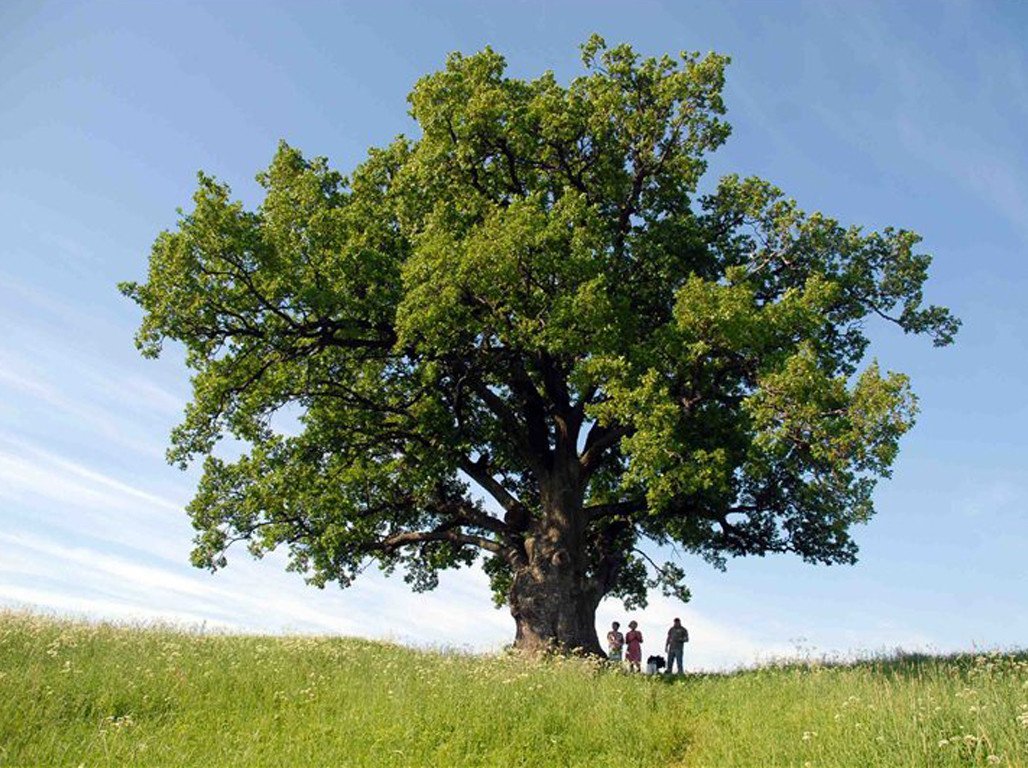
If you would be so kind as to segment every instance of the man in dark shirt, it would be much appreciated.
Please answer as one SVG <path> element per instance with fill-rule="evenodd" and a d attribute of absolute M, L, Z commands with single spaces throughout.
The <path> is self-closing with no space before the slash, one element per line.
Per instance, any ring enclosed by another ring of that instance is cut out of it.
<path fill-rule="evenodd" d="M 684 650 L 684 643 L 689 642 L 689 637 L 687 629 L 682 626 L 679 618 L 675 618 L 671 627 L 668 632 L 665 648 L 667 655 L 667 665 L 666 674 L 673 674 L 673 664 L 677 660 L 679 674 L 684 674 L 683 660 Z"/>

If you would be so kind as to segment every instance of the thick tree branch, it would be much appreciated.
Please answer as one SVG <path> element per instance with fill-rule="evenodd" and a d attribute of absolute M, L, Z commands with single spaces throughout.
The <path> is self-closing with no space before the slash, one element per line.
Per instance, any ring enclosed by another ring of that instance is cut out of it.
<path fill-rule="evenodd" d="M 543 464 L 530 441 L 527 428 L 518 418 L 505 399 L 496 394 L 488 385 L 477 379 L 470 379 L 471 388 L 484 404 L 489 412 L 497 418 L 513 442 L 518 453 L 539 478 L 543 475 L 545 468 Z"/>
<path fill-rule="evenodd" d="M 598 468 L 602 462 L 606 451 L 616 445 L 622 438 L 631 434 L 633 429 L 626 425 L 618 425 L 604 426 L 597 422 L 590 428 L 583 451 L 580 457 L 581 466 L 585 472 L 590 474 Z"/>
<path fill-rule="evenodd" d="M 645 499 L 641 498 L 639 499 L 608 503 L 588 506 L 583 508 L 582 512 L 587 520 L 591 520 L 622 515 L 631 515 L 644 511 L 647 507 L 647 503 Z"/>
<path fill-rule="evenodd" d="M 400 533 L 370 544 L 366 547 L 369 551 L 378 550 L 387 553 L 392 553 L 403 547 L 417 544 L 446 541 L 473 546 L 497 554 L 503 554 L 506 548 L 494 540 L 484 537 L 465 533 L 457 529 L 443 527 L 428 531 Z"/>
<path fill-rule="evenodd" d="M 508 354 L 504 360 L 509 371 L 511 391 L 522 401 L 529 445 L 543 460 L 544 466 L 550 459 L 549 433 L 546 422 L 546 415 L 551 406 L 539 391 L 525 367 L 525 361 L 515 354 Z"/>
<path fill-rule="evenodd" d="M 536 357 L 541 375 L 545 392 L 550 401 L 550 406 L 556 426 L 557 443 L 563 454 L 572 454 L 576 451 L 578 438 L 582 420 L 582 411 L 572 406 L 566 374 L 559 361 L 543 350 Z"/>
<path fill-rule="evenodd" d="M 501 505 L 511 518 L 520 521 L 528 519 L 529 513 L 526 507 L 495 478 L 490 470 L 488 460 L 484 455 L 474 462 L 466 457 L 460 457 L 459 462 L 459 468 L 463 471 L 492 496 Z"/>

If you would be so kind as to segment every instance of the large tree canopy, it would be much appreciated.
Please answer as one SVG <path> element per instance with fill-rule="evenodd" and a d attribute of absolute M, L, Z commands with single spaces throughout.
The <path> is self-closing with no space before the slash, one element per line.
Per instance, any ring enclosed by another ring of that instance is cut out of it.
<path fill-rule="evenodd" d="M 293 567 L 316 584 L 349 584 L 370 562 L 403 570 L 415 590 L 434 587 L 439 570 L 483 561 L 499 600 L 510 604 L 520 647 L 555 644 L 597 651 L 595 607 L 606 594 L 639 604 L 656 585 L 686 595 L 680 566 L 648 562 L 643 543 L 671 544 L 722 565 L 728 557 L 790 551 L 813 563 L 852 562 L 857 551 L 849 530 L 870 517 L 875 480 L 887 475 L 916 408 L 906 377 L 865 363 L 867 320 L 884 319 L 948 345 L 960 324 L 947 310 L 921 301 L 930 258 L 915 251 L 920 237 L 906 230 L 863 231 L 818 213 L 806 214 L 767 181 L 729 176 L 698 196 L 705 159 L 729 135 L 721 95 L 727 58 L 718 55 L 647 58 L 594 37 L 582 47 L 585 73 L 564 87 L 549 72 L 530 82 L 505 76 L 505 59 L 488 48 L 472 56 L 450 55 L 444 69 L 420 79 L 408 99 L 421 133 L 372 151 L 348 178 L 282 143 L 269 169 L 257 176 L 266 196 L 254 212 L 231 200 L 228 187 L 201 173 L 193 210 L 154 242 L 147 281 L 121 286 L 145 311 L 137 341 L 144 355 L 157 356 L 166 338 L 185 344 L 194 396 L 172 438 L 170 459 L 183 465 L 205 456 L 198 493 L 188 508 L 197 532 L 194 563 L 219 568 L 231 543 L 245 541 L 255 556 L 285 544 Z M 231 459 L 214 451 L 222 436 L 236 437 L 246 448 Z M 296 418 L 297 429 L 278 430 L 280 412 Z"/>

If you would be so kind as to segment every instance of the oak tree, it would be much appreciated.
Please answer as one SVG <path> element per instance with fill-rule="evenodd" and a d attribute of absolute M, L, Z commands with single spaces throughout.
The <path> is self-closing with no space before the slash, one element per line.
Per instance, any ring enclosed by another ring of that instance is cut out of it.
<path fill-rule="evenodd" d="M 233 200 L 227 186 L 201 173 L 192 209 L 154 242 L 146 281 L 120 286 L 145 312 L 136 341 L 144 354 L 156 357 L 167 339 L 184 344 L 194 392 L 168 455 L 183 466 L 203 456 L 203 475 L 188 511 L 197 530 L 194 564 L 219 569 L 231 544 L 245 541 L 255 556 L 285 545 L 291 566 L 315 584 L 349 584 L 370 563 L 403 571 L 414 590 L 432 589 L 441 570 L 481 562 L 515 619 L 517 647 L 600 650 L 594 624 L 596 605 L 608 594 L 639 605 L 652 587 L 688 597 L 680 564 L 652 562 L 647 554 L 669 544 L 723 566 L 727 558 L 788 551 L 814 563 L 852 562 L 857 554 L 850 528 L 872 516 L 875 481 L 887 475 L 916 410 L 906 377 L 866 362 L 869 320 L 884 320 L 948 345 L 960 324 L 946 309 L 922 303 L 930 257 L 917 251 L 919 236 L 902 228 L 868 232 L 818 213 L 807 214 L 765 180 L 728 176 L 697 193 L 708 155 L 729 136 L 721 94 L 727 58 L 716 54 L 647 58 L 593 36 L 582 48 L 585 73 L 563 86 L 549 71 L 532 81 L 508 77 L 499 53 L 451 54 L 442 70 L 421 78 L 408 98 L 420 135 L 374 149 L 348 177 L 282 143 L 269 169 L 258 176 L 265 197 L 254 211 Z M 242 442 L 240 456 L 215 449 L 225 435 Z M 282 429 L 282 412 L 295 419 L 295 429 Z"/>

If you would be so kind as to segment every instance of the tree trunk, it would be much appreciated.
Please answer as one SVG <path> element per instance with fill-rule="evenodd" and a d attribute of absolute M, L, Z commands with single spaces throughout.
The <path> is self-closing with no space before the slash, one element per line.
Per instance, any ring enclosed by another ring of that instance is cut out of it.
<path fill-rule="evenodd" d="M 563 653 L 578 652 L 603 656 L 596 631 L 595 615 L 600 596 L 587 575 L 581 516 L 581 496 L 576 477 L 564 477 L 562 482 L 543 489 L 544 518 L 533 529 L 525 541 L 526 563 L 516 569 L 510 591 L 510 609 L 516 623 L 515 647 L 530 652 L 552 650 Z"/>
<path fill-rule="evenodd" d="M 511 612 L 516 622 L 515 647 L 521 650 L 536 652 L 551 650 L 564 653 L 572 652 L 603 656 L 595 626 L 596 601 L 588 591 L 565 574 L 541 573 L 532 568 L 526 568 L 515 575 L 511 591 Z"/>

